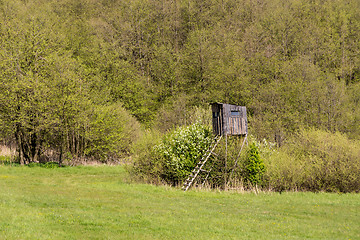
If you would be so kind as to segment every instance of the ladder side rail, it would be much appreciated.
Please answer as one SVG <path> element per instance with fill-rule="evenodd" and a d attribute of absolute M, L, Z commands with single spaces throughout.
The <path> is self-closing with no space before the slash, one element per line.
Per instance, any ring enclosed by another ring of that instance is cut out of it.
<path fill-rule="evenodd" d="M 190 187 L 198 175 L 202 168 L 205 164 L 209 158 L 219 142 L 221 140 L 222 136 L 220 136 L 215 143 L 210 149 L 211 149 L 209 153 L 204 155 L 204 157 L 199 161 L 198 165 L 201 163 L 200 166 L 197 166 L 195 168 L 188 178 L 185 182 L 183 187 L 184 191 L 187 191 Z M 216 141 L 216 138 L 215 139 Z"/>

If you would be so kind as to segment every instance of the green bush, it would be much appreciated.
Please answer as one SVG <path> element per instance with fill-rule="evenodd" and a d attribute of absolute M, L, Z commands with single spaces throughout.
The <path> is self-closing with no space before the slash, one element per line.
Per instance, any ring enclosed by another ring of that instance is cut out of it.
<path fill-rule="evenodd" d="M 359 192 L 360 186 L 360 168 L 359 164 L 360 150 L 360 145 L 359 141 L 349 139 L 343 134 L 310 129 L 300 131 L 279 148 L 272 144 L 265 141 L 259 142 L 254 139 L 245 152 L 241 156 L 235 169 L 234 162 L 242 142 L 237 139 L 228 138 L 227 153 L 225 152 L 225 140 L 216 148 L 217 158 L 208 162 L 212 169 L 208 179 L 210 186 L 221 187 L 229 184 L 236 187 L 236 182 L 251 186 L 257 185 L 270 190 L 280 191 L 311 191 L 348 192 Z M 162 137 L 159 133 L 149 132 L 135 145 L 134 163 L 132 169 L 133 173 L 151 182 L 159 182 L 163 181 L 174 185 L 183 182 L 193 169 L 208 147 L 211 141 L 211 135 L 209 129 L 203 125 L 196 124 L 186 127 L 181 127 Z M 230 176 L 228 180 L 226 176 Z"/>
<path fill-rule="evenodd" d="M 251 143 L 248 148 L 244 164 L 244 181 L 251 185 L 257 185 L 262 183 L 263 176 L 265 172 L 265 166 L 263 161 L 260 157 L 259 150 L 255 143 Z"/>
<path fill-rule="evenodd" d="M 345 134 L 337 133 L 332 133 L 324 131 L 311 129 L 311 130 L 302 131 L 296 138 L 296 140 L 289 144 L 287 151 L 301 162 L 302 172 L 302 181 L 300 187 L 303 189 L 314 191 L 330 191 L 351 192 L 360 190 L 360 168 L 359 164 L 360 156 L 360 142 L 358 141 L 348 139 Z"/>
<path fill-rule="evenodd" d="M 266 171 L 264 175 L 264 185 L 266 185 L 269 190 L 281 191 L 288 190 L 297 190 L 301 184 L 303 171 L 302 167 L 302 163 L 292 155 L 291 155 L 284 150 L 283 148 L 272 151 L 267 153 L 269 154 L 264 155 L 264 162 L 266 166 Z"/>
<path fill-rule="evenodd" d="M 183 182 L 193 169 L 208 148 L 212 140 L 212 135 L 209 127 L 197 123 L 192 125 L 180 127 L 170 132 L 160 139 L 158 133 L 152 136 L 151 133 L 147 133 L 136 145 L 135 157 L 131 172 L 148 181 L 154 182 L 163 181 L 170 184 L 175 185 Z"/>
<path fill-rule="evenodd" d="M 195 167 L 197 163 L 203 156 L 205 152 L 208 148 L 212 140 L 212 135 L 210 129 L 206 126 L 197 123 L 189 126 L 180 127 L 166 135 L 161 144 L 157 145 L 155 148 L 156 153 L 158 154 L 162 161 L 163 168 L 162 177 L 163 179 L 172 184 L 176 184 L 184 181 Z"/>
<path fill-rule="evenodd" d="M 131 146 L 139 136 L 140 130 L 140 126 L 136 119 L 129 114 L 120 104 L 113 104 L 108 106 L 99 106 L 95 108 L 91 116 L 91 123 L 86 135 L 88 142 L 86 150 L 86 156 L 93 157 L 104 162 L 111 161 L 115 161 L 130 154 Z"/>
<path fill-rule="evenodd" d="M 132 148 L 132 152 L 133 162 L 127 169 L 131 174 L 135 178 L 143 180 L 146 182 L 154 183 L 158 183 L 162 181 L 160 176 L 163 170 L 163 166 L 162 165 L 159 157 L 155 150 L 154 146 L 160 143 L 162 139 L 162 135 L 158 131 L 154 130 L 145 130 L 141 135 L 139 139 L 134 144 Z"/>
<path fill-rule="evenodd" d="M 265 175 L 267 186 L 278 191 L 287 190 L 319 191 L 338 192 L 359 192 L 360 186 L 360 168 L 359 164 L 360 154 L 360 142 L 355 140 L 350 140 L 343 134 L 326 132 L 326 131 L 310 129 L 311 130 L 302 130 L 291 139 L 281 148 L 266 156 L 264 161 L 267 167 L 267 171 Z"/>

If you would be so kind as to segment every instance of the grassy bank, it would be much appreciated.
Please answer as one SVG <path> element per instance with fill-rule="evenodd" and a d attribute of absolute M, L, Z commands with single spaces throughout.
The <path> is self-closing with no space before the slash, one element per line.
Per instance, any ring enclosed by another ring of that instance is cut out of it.
<path fill-rule="evenodd" d="M 127 181 L 127 175 L 123 167 L 98 166 L 78 167 L 69 167 L 57 169 L 0 166 L 0 239 L 199 239 L 360 239 L 360 194 L 292 193 L 263 193 L 256 195 L 252 193 L 241 194 L 228 192 L 190 191 L 185 193 L 178 189 L 166 187 L 131 183 Z"/>

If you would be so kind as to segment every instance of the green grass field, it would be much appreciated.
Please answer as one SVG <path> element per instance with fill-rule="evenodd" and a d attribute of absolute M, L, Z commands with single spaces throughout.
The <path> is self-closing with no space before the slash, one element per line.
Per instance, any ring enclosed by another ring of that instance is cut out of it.
<path fill-rule="evenodd" d="M 37 167 L 13 167 L 0 165 L 0 239 L 360 239 L 360 194 L 294 193 L 261 193 L 257 195 L 253 193 L 237 193 L 213 191 L 192 191 L 184 192 L 177 188 L 131 183 L 124 168 L 120 166 L 103 166 L 71 167 L 52 169 Z"/>

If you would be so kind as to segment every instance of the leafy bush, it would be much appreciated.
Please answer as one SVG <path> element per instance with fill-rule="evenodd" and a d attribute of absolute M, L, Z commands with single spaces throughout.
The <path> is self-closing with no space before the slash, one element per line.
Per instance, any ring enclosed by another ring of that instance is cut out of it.
<path fill-rule="evenodd" d="M 194 124 L 189 126 L 179 128 L 165 136 L 162 143 L 155 147 L 157 153 L 161 157 L 164 169 L 163 168 L 162 178 L 168 182 L 174 184 L 184 181 L 186 178 L 194 168 L 197 163 L 203 156 L 205 152 L 208 148 L 212 140 L 211 130 L 207 126 L 199 124 Z"/>
<path fill-rule="evenodd" d="M 300 160 L 303 171 L 301 171 L 303 179 L 302 178 L 301 188 L 314 191 L 336 191 L 345 192 L 360 191 L 360 168 L 359 164 L 360 154 L 360 145 L 359 141 L 354 141 L 349 139 L 344 135 L 340 133 L 332 133 L 324 131 L 310 129 L 312 130 L 303 131 L 297 136 L 296 140 L 289 144 L 288 148 L 288 152 Z"/>
<path fill-rule="evenodd" d="M 297 160 L 293 155 L 291 155 L 284 150 L 284 148 L 282 148 L 272 151 L 268 151 L 266 155 L 263 155 L 265 165 L 267 170 L 264 175 L 264 182 L 269 189 L 277 191 L 292 190 L 297 190 L 301 184 L 302 180 L 302 170 L 303 172 L 301 161 Z"/>
<path fill-rule="evenodd" d="M 120 104 L 113 104 L 108 106 L 100 106 L 95 108 L 91 118 L 90 128 L 88 129 L 87 134 L 88 145 L 86 151 L 86 155 L 90 156 L 102 161 L 112 161 L 125 156 L 129 155 L 132 143 L 135 141 L 139 134 L 140 130 L 140 126 L 136 119 L 129 114 Z"/>
<path fill-rule="evenodd" d="M 351 140 L 344 135 L 339 133 L 334 133 L 318 130 L 311 129 L 309 130 L 302 130 L 282 147 L 265 158 L 265 162 L 267 166 L 267 170 L 265 178 L 269 188 L 281 191 L 286 190 L 323 191 L 338 192 L 359 192 L 360 186 L 360 168 L 359 164 L 360 154 L 360 145 L 359 141 Z"/>
<path fill-rule="evenodd" d="M 148 134 L 144 138 L 141 142 L 136 144 L 138 148 L 134 162 L 132 172 L 138 174 L 142 177 L 150 181 L 157 181 L 162 180 L 168 183 L 175 185 L 184 181 L 194 168 L 197 163 L 208 148 L 212 139 L 212 135 L 209 127 L 197 123 L 192 125 L 180 127 L 170 132 L 166 135 L 160 141 Z"/>
<path fill-rule="evenodd" d="M 160 144 L 162 136 L 158 131 L 154 130 L 146 130 L 134 144 L 132 150 L 133 161 L 132 165 L 127 167 L 127 169 L 135 179 L 136 178 L 146 181 L 144 182 L 158 183 L 162 181 L 160 177 L 163 170 L 163 167 L 161 163 L 160 158 L 155 150 L 154 146 Z"/>
<path fill-rule="evenodd" d="M 262 181 L 263 176 L 265 172 L 265 166 L 263 160 L 260 158 L 259 151 L 258 147 L 253 142 L 249 147 L 247 151 L 246 158 L 244 164 L 244 178 L 247 183 L 253 185 L 257 185 L 261 183 Z"/>
<path fill-rule="evenodd" d="M 360 168 L 359 164 L 360 148 L 359 141 L 349 139 L 343 134 L 310 129 L 301 131 L 279 148 L 272 144 L 265 141 L 259 142 L 254 139 L 250 139 L 250 144 L 245 153 L 241 155 L 236 168 L 234 163 L 240 147 L 241 142 L 236 139 L 228 139 L 227 154 L 223 142 L 217 147 L 216 152 L 218 156 L 213 163 L 211 172 L 208 179 L 210 186 L 222 187 L 229 184 L 236 187 L 236 183 L 246 184 L 250 186 L 259 185 L 270 190 L 281 191 L 291 190 L 310 191 L 355 192 L 359 192 L 360 186 Z M 173 184 L 177 184 L 183 181 L 188 176 L 211 142 L 211 135 L 208 128 L 198 124 L 185 127 L 180 127 L 161 138 L 160 134 L 154 134 L 150 132 L 136 145 L 137 151 L 132 170 L 136 174 L 154 182 L 164 181 Z"/>

